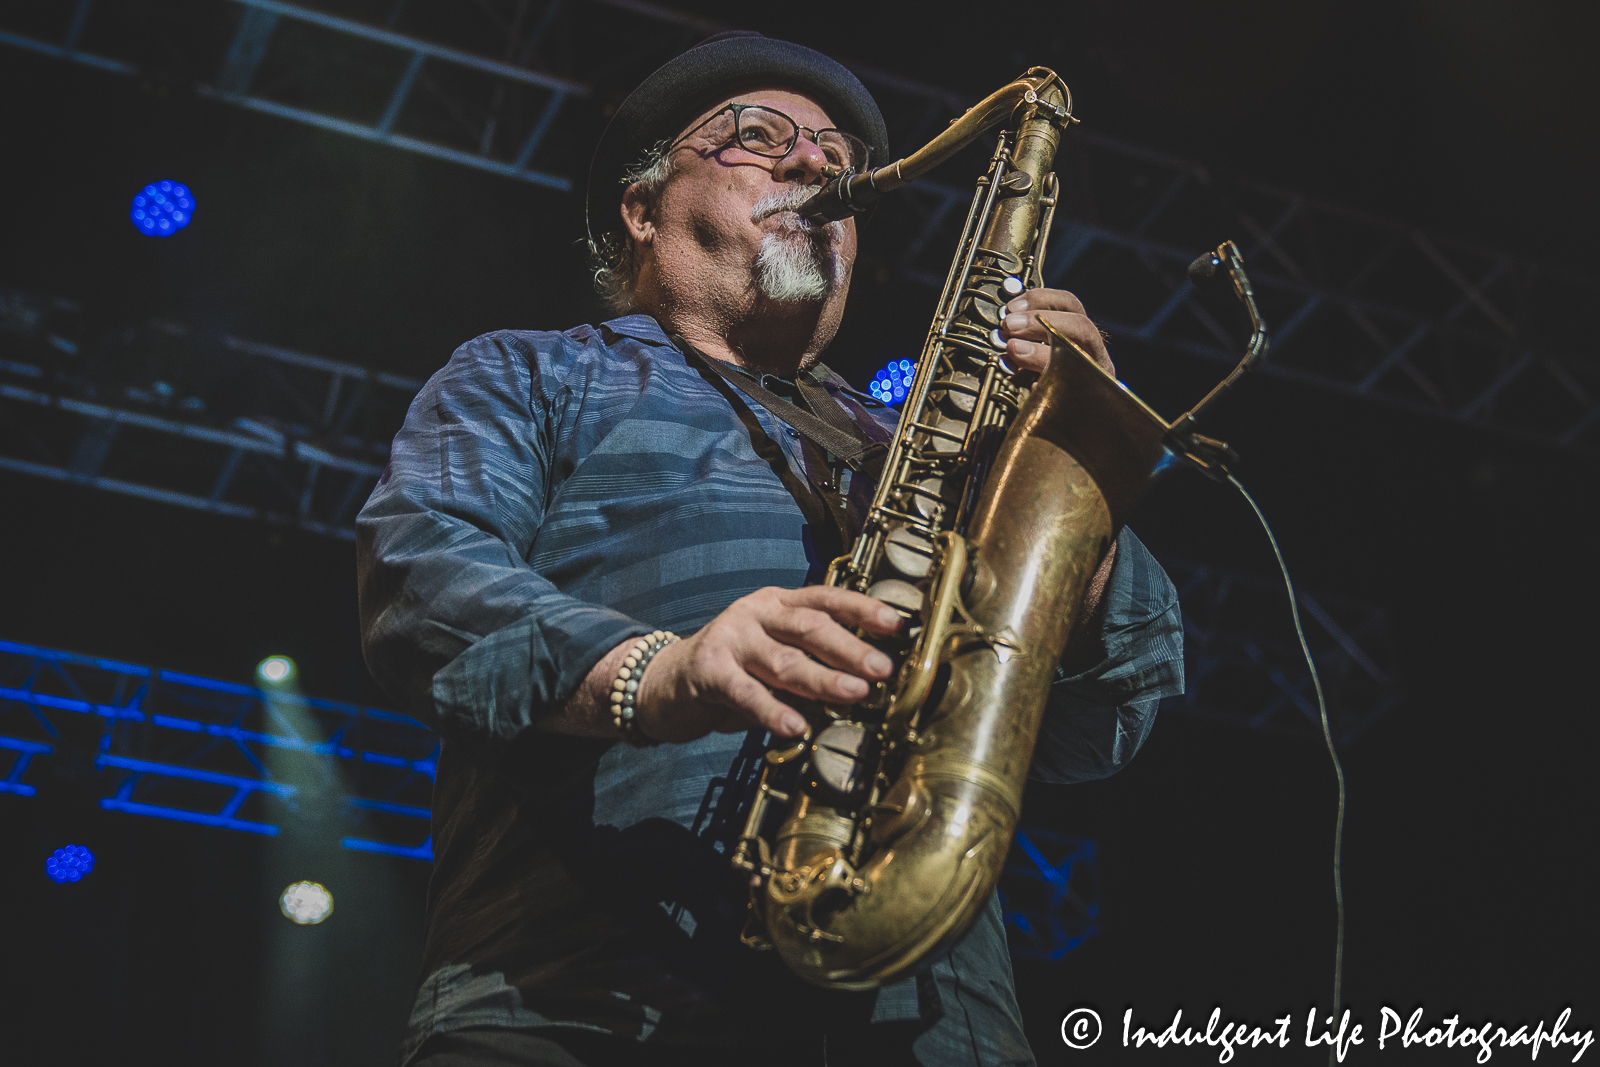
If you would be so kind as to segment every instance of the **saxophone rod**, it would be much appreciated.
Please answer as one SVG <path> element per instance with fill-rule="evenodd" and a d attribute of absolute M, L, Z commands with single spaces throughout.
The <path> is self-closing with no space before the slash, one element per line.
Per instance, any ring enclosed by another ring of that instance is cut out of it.
<path fill-rule="evenodd" d="M 798 212 L 803 218 L 838 221 L 861 214 L 878 201 L 882 195 L 902 187 L 946 161 L 987 130 L 1008 118 L 1022 103 L 1053 110 L 1064 123 L 1079 121 L 1071 116 L 1071 93 L 1055 72 L 1038 66 L 980 101 L 929 142 L 909 156 L 876 169 L 859 172 L 850 167 L 835 175 L 818 193 L 799 207 Z M 1053 105 L 1042 97 L 1052 82 L 1060 86 L 1063 104 Z"/>

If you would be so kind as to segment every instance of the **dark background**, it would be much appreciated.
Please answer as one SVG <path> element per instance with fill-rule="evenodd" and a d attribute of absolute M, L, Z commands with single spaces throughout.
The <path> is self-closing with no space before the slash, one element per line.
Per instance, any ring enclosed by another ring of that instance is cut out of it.
<path fill-rule="evenodd" d="M 1596 462 L 1592 459 L 1260 377 L 1245 382 L 1218 417 L 1302 584 L 1390 607 L 1407 701 L 1343 754 L 1349 779 L 1347 1004 L 1372 1029 L 1380 1006 L 1508 1023 L 1550 1020 L 1571 1004 L 1577 1029 L 1596 1025 L 1594 713 Z M 1600 157 L 1595 7 L 1542 0 L 1085 1 L 969 8 L 885 4 L 851 10 L 849 29 L 828 29 L 823 12 L 703 2 L 678 6 L 978 96 L 1034 62 L 1061 69 L 1094 130 L 1592 274 Z M 425 377 L 468 337 L 502 327 L 558 328 L 599 317 L 580 268 L 578 199 L 197 100 L 178 82 L 134 82 L 3 48 L 0 78 L 0 283 L 79 299 L 109 318 L 160 314 L 342 360 Z M 1040 1062 L 1116 1058 L 1110 1048 L 1069 1055 L 1054 1032 L 1068 1006 L 1094 1004 L 1115 1030 L 1123 1008 L 1160 1027 L 1176 1008 L 1262 1022 L 1329 1001 L 1333 937 L 1329 859 L 1335 788 L 1325 752 L 1308 743 L 1167 715 L 1130 769 L 1108 782 L 1033 790 L 1025 818 L 1100 841 L 1107 928 L 1059 964 L 1018 964 L 1019 991 Z M 247 1063 L 262 1045 L 263 964 L 286 860 L 245 836 L 98 812 L 95 783 L 60 776 L 31 799 L 0 795 L 0 889 L 6 905 L 0 1047 L 73 1063 Z M 295 656 L 306 692 L 385 705 L 360 663 L 349 545 L 8 474 L 0 475 L 0 636 L 244 682 L 264 654 Z M 419 962 L 422 865 L 361 856 L 382 907 L 351 902 L 317 931 L 338 982 L 328 993 L 329 1063 L 387 1063 Z M 1242 502 L 1207 482 L 1172 480 L 1133 523 L 1154 549 L 1268 576 L 1271 554 Z M 934 295 L 893 282 L 859 286 L 831 363 L 859 378 L 880 364 L 883 338 L 921 336 Z M 1175 410 L 1207 385 L 1213 370 L 1129 343 L 1115 352 L 1123 377 L 1162 410 Z M 201 205 L 196 224 L 173 240 L 144 239 L 125 220 L 132 190 L 168 175 L 192 185 Z M 57 888 L 42 877 L 43 856 L 70 839 L 94 847 L 101 865 L 82 885 Z M 1389 1059 L 1464 1062 L 1470 1052 L 1390 1052 Z M 1241 1062 L 1306 1062 L 1310 1053 L 1257 1050 Z M 648 71 L 607 71 L 621 94 Z"/>

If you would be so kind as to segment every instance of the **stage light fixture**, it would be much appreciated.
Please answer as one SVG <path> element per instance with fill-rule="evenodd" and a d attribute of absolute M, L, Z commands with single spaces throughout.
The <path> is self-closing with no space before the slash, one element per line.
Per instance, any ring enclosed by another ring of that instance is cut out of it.
<path fill-rule="evenodd" d="M 264 683 L 275 686 L 286 684 L 294 679 L 296 673 L 296 666 L 293 660 L 287 656 L 275 655 L 262 660 L 257 666 L 257 678 Z"/>
<path fill-rule="evenodd" d="M 280 908 L 285 917 L 300 925 L 312 925 L 321 923 L 332 914 L 334 905 L 332 894 L 321 884 L 310 881 L 301 881 L 289 885 L 280 896 Z"/>
<path fill-rule="evenodd" d="M 140 233 L 158 237 L 169 236 L 186 227 L 192 219 L 195 204 L 192 194 L 186 186 L 169 180 L 164 180 L 148 184 L 134 196 L 129 217 Z"/>
<path fill-rule="evenodd" d="M 46 860 L 45 867 L 48 877 L 60 884 L 78 882 L 92 870 L 94 865 L 94 855 L 88 848 L 80 845 L 69 844 L 54 851 Z"/>
<path fill-rule="evenodd" d="M 883 369 L 879 370 L 868 387 L 870 393 L 877 399 L 887 404 L 896 405 L 903 401 L 913 378 L 916 364 L 908 359 L 890 360 Z"/>

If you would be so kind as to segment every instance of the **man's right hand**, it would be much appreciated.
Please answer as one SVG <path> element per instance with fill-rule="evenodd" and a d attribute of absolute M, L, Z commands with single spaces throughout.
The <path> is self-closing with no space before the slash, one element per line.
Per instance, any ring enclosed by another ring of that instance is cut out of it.
<path fill-rule="evenodd" d="M 636 698 L 636 722 L 644 735 L 666 742 L 687 742 L 714 732 L 740 732 L 756 726 L 783 737 L 799 736 L 806 730 L 805 718 L 769 690 L 779 690 L 800 699 L 846 704 L 865 698 L 872 682 L 889 678 L 893 668 L 890 658 L 854 635 L 855 628 L 886 636 L 902 626 L 900 615 L 882 602 L 852 591 L 822 585 L 796 589 L 764 588 L 739 599 L 691 637 L 661 649 L 649 663 Z"/>

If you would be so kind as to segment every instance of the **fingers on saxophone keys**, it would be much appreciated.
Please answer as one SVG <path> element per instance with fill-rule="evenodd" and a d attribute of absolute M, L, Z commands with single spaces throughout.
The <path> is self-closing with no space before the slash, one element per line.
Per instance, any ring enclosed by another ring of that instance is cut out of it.
<path fill-rule="evenodd" d="M 740 715 L 757 725 L 783 737 L 798 737 L 806 731 L 807 723 L 801 714 L 775 697 L 768 687 L 749 674 L 743 674 L 727 684 L 726 697 Z"/>
<path fill-rule="evenodd" d="M 1115 370 L 1106 347 L 1105 336 L 1093 322 L 1083 314 L 1060 311 L 1045 311 L 1038 313 L 1037 318 L 1048 323 L 1051 329 L 1074 342 L 1086 352 L 1108 373 L 1115 374 Z"/>
<path fill-rule="evenodd" d="M 1031 371 L 1035 373 L 1042 373 L 1048 364 L 1050 357 L 1050 347 L 1046 344 L 1013 338 L 1007 342 L 1006 357 L 1008 363 L 1018 371 Z"/>
<path fill-rule="evenodd" d="M 1001 326 L 1002 336 L 1049 344 L 1049 336 L 1042 320 L 1048 316 L 1051 326 L 1083 344 L 1091 334 L 1098 334 L 1080 300 L 1073 294 L 1064 290 L 1033 289 L 1008 302 Z"/>
<path fill-rule="evenodd" d="M 825 586 L 810 586 L 787 593 L 784 606 L 791 608 L 800 607 L 811 608 L 824 612 L 846 628 L 860 627 L 876 633 L 889 634 L 897 631 L 902 622 L 899 614 L 881 602 L 851 590 Z"/>
<path fill-rule="evenodd" d="M 860 700 L 869 692 L 869 682 L 857 672 L 862 669 L 853 665 L 843 670 L 834 669 L 816 661 L 799 647 L 775 643 L 751 669 L 759 680 L 798 697 L 823 701 Z M 865 645 L 870 655 L 860 658 L 883 657 L 880 653 Z M 888 676 L 886 669 L 881 676 Z"/>
<path fill-rule="evenodd" d="M 1013 312 L 1006 315 L 1001 323 L 1002 336 L 1013 340 L 1020 339 L 1043 340 L 1047 337 L 1036 312 Z"/>
<path fill-rule="evenodd" d="M 793 650 L 802 650 L 828 666 L 870 680 L 887 677 L 893 668 L 888 657 L 857 637 L 829 615 L 819 611 L 799 609 L 768 626 L 768 633 Z"/>
<path fill-rule="evenodd" d="M 1041 288 L 1028 291 L 1008 302 L 1007 307 L 1008 312 L 1015 313 L 1046 310 L 1064 311 L 1080 314 L 1086 314 L 1083 304 L 1073 293 L 1064 290 Z"/>
<path fill-rule="evenodd" d="M 1090 336 L 1098 337 L 1098 330 L 1084 314 L 1051 309 L 1041 309 L 1019 314 L 1008 314 L 1002 322 L 1002 335 L 1008 338 L 1026 340 L 1048 344 L 1051 334 L 1046 327 L 1046 322 L 1051 329 L 1083 343 Z"/>
<path fill-rule="evenodd" d="M 1041 320 L 1041 310 L 1031 309 L 1025 312 L 1014 312 L 1006 316 L 1001 325 L 1002 336 L 1006 341 L 1007 361 L 1015 370 L 1042 373 L 1050 359 L 1050 336 Z M 1078 334 L 1086 331 L 1078 325 L 1093 330 L 1087 319 L 1058 311 L 1044 310 L 1042 314 L 1050 316 L 1052 325 L 1059 329 L 1067 325 L 1066 320 L 1077 319 L 1068 335 L 1076 339 Z M 1014 305 L 1024 298 L 1018 298 Z"/>

